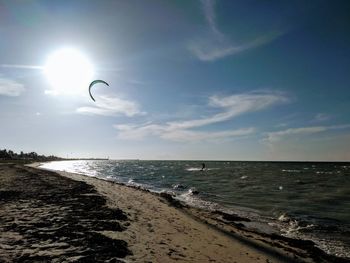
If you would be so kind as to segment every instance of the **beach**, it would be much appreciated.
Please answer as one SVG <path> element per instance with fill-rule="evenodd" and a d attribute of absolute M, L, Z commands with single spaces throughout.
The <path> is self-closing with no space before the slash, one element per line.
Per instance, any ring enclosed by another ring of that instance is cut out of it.
<path fill-rule="evenodd" d="M 38 164 L 27 166 L 15 164 L 0 164 L 0 262 L 207 262 L 348 262 L 343 259 L 328 255 L 314 246 L 312 242 L 290 239 L 275 235 L 261 234 L 245 228 L 241 222 L 246 219 L 233 215 L 210 212 L 186 206 L 174 199 L 168 194 L 158 194 L 124 185 L 83 175 L 64 172 L 54 172 L 37 168 Z"/>

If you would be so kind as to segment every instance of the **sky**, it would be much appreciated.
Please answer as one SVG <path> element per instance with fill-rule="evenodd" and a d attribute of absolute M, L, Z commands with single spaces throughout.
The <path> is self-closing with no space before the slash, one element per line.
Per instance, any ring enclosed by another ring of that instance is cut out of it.
<path fill-rule="evenodd" d="M 0 0 L 0 147 L 25 152 L 35 151 L 41 154 L 52 154 L 64 157 L 109 157 L 115 159 L 228 160 L 307 161 L 350 161 L 350 2 L 337 0 L 294 1 L 254 0 L 237 1 L 211 0 L 152 0 L 138 1 L 98 0 L 53 1 L 49 0 Z M 95 102 L 89 97 L 88 84 L 95 79 L 102 79 L 110 85 L 96 84 L 92 89 Z"/>

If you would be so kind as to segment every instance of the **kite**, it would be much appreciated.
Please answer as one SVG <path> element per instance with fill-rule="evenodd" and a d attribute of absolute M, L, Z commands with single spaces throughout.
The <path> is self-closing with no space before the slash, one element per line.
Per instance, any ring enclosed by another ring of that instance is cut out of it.
<path fill-rule="evenodd" d="M 95 80 L 91 82 L 89 86 L 89 94 L 92 100 L 95 101 L 95 100 L 91 93 L 91 89 L 95 84 L 100 83 L 104 84 L 108 86 L 110 85 L 106 82 L 102 80 Z"/>

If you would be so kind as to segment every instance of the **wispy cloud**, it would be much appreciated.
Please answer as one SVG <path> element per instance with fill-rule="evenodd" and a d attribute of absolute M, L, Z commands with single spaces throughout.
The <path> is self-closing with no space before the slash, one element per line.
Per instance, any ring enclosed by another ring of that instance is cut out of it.
<path fill-rule="evenodd" d="M 135 79 L 131 79 L 127 81 L 129 82 L 128 83 L 136 85 L 144 85 L 147 84 L 143 81 L 142 81 Z"/>
<path fill-rule="evenodd" d="M 291 128 L 283 130 L 272 132 L 267 133 L 265 139 L 264 137 L 263 141 L 269 143 L 273 143 L 281 141 L 285 139 L 314 134 L 323 132 L 331 130 L 347 129 L 350 128 L 350 124 L 346 124 L 344 125 L 322 126 L 298 127 L 300 128 Z"/>
<path fill-rule="evenodd" d="M 130 125 L 126 124 L 120 125 L 113 125 L 118 131 L 118 137 L 124 139 L 138 140 L 148 136 L 156 136 L 166 140 L 181 142 L 195 142 L 204 140 L 209 141 L 224 139 L 235 137 L 240 137 L 244 136 L 249 135 L 255 132 L 255 129 L 251 127 L 247 128 L 214 132 L 200 131 L 196 131 L 185 129 L 176 129 L 166 124 L 154 124 L 151 123 L 143 125 Z"/>
<path fill-rule="evenodd" d="M 44 68 L 43 66 L 35 65 L 19 64 L 0 64 L 0 67 L 5 68 L 10 68 L 27 69 L 34 69 L 34 70 L 38 69 L 42 69 Z"/>
<path fill-rule="evenodd" d="M 110 116 L 125 115 L 131 117 L 137 115 L 141 115 L 146 114 L 139 109 L 139 105 L 136 102 L 119 98 L 115 96 L 111 97 L 112 96 L 100 96 L 98 100 L 95 102 L 94 106 L 79 107 L 76 112 L 83 114 L 99 115 Z"/>
<path fill-rule="evenodd" d="M 316 115 L 313 120 L 315 122 L 321 122 L 326 121 L 331 119 L 331 115 L 324 113 L 320 113 L 316 114 Z"/>
<path fill-rule="evenodd" d="M 263 93 L 253 92 L 251 93 L 238 94 L 224 97 L 222 96 L 211 96 L 209 99 L 209 106 L 222 109 L 222 112 L 209 117 L 200 119 L 196 119 L 185 121 L 171 122 L 167 124 L 173 128 L 178 128 L 185 129 L 203 126 L 228 120 L 248 112 L 252 112 L 262 110 L 276 104 L 288 102 L 289 100 L 286 96 L 280 93 L 276 92 L 267 92 Z"/>
<path fill-rule="evenodd" d="M 204 37 L 194 40 L 189 43 L 188 48 L 197 58 L 203 61 L 212 61 L 229 56 L 270 43 L 284 33 L 281 31 L 275 31 L 262 34 L 251 40 L 238 44 L 231 40 L 220 31 L 216 23 L 215 6 L 215 0 L 201 0 L 202 7 L 205 18 L 208 24 L 210 30 L 208 35 Z"/>
<path fill-rule="evenodd" d="M 174 141 L 183 142 L 209 141 L 213 141 L 237 137 L 242 137 L 248 135 L 249 135 L 255 132 L 255 128 L 249 127 L 251 128 L 246 128 L 240 129 L 230 130 L 214 132 L 204 132 L 200 131 L 182 130 L 172 130 L 168 132 L 161 135 L 161 138 Z"/>
<path fill-rule="evenodd" d="M 228 42 L 230 41 L 219 39 L 209 39 L 201 41 L 191 42 L 188 48 L 191 52 L 199 59 L 203 61 L 212 61 L 228 56 L 234 55 L 247 50 L 261 46 L 268 43 L 272 41 L 278 37 L 283 33 L 279 32 L 274 32 L 264 35 L 260 36 L 249 42 L 239 45 L 235 45 Z"/>
<path fill-rule="evenodd" d="M 9 68 L 20 69 L 39 70 L 44 70 L 46 66 L 42 65 L 38 65 L 22 64 L 0 64 L 0 67 L 3 68 Z M 119 72 L 124 70 L 122 68 L 112 67 L 98 67 L 97 66 L 96 71 L 103 72 Z"/>
<path fill-rule="evenodd" d="M 1 78 L 0 76 L 0 95 L 9 96 L 20 96 L 25 90 L 24 85 L 14 80 L 6 78 Z"/>
<path fill-rule="evenodd" d="M 223 35 L 218 29 L 216 24 L 215 5 L 215 0 L 201 0 L 201 2 L 203 10 L 204 15 L 209 26 L 212 32 L 218 36 L 219 37 L 223 37 Z"/>
<path fill-rule="evenodd" d="M 222 96 L 210 96 L 208 105 L 212 108 L 217 108 L 221 110 L 221 112 L 204 118 L 181 121 L 175 121 L 159 124 L 149 123 L 138 125 L 130 125 L 126 124 L 113 126 L 120 132 L 118 134 L 120 138 L 129 139 L 141 139 L 147 136 L 157 136 L 163 139 L 174 141 L 181 141 L 185 142 L 189 141 L 208 140 L 215 140 L 228 138 L 239 137 L 251 134 L 255 132 L 255 128 L 251 127 L 233 130 L 215 131 L 199 131 L 193 129 L 229 120 L 246 113 L 259 111 L 280 103 L 283 103 L 289 101 L 287 97 L 279 93 L 274 92 L 262 93 L 253 92 L 253 93 L 238 94 L 224 97 Z"/>

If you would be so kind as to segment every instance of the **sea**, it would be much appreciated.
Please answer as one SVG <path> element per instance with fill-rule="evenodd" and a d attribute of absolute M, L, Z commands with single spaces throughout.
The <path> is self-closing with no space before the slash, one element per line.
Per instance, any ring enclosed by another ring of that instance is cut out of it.
<path fill-rule="evenodd" d="M 82 174 L 124 184 L 143 188 L 155 192 L 169 192 L 177 199 L 191 206 L 211 211 L 219 210 L 228 213 L 233 213 L 248 218 L 257 223 L 253 226 L 263 232 L 272 232 L 288 237 L 312 241 L 321 249 L 330 254 L 342 257 L 350 258 L 350 163 L 329 162 L 258 162 L 236 161 L 205 161 L 205 169 L 201 170 L 203 161 L 157 161 L 135 160 L 74 160 L 70 161 L 56 161 L 42 164 L 43 168 Z"/>

